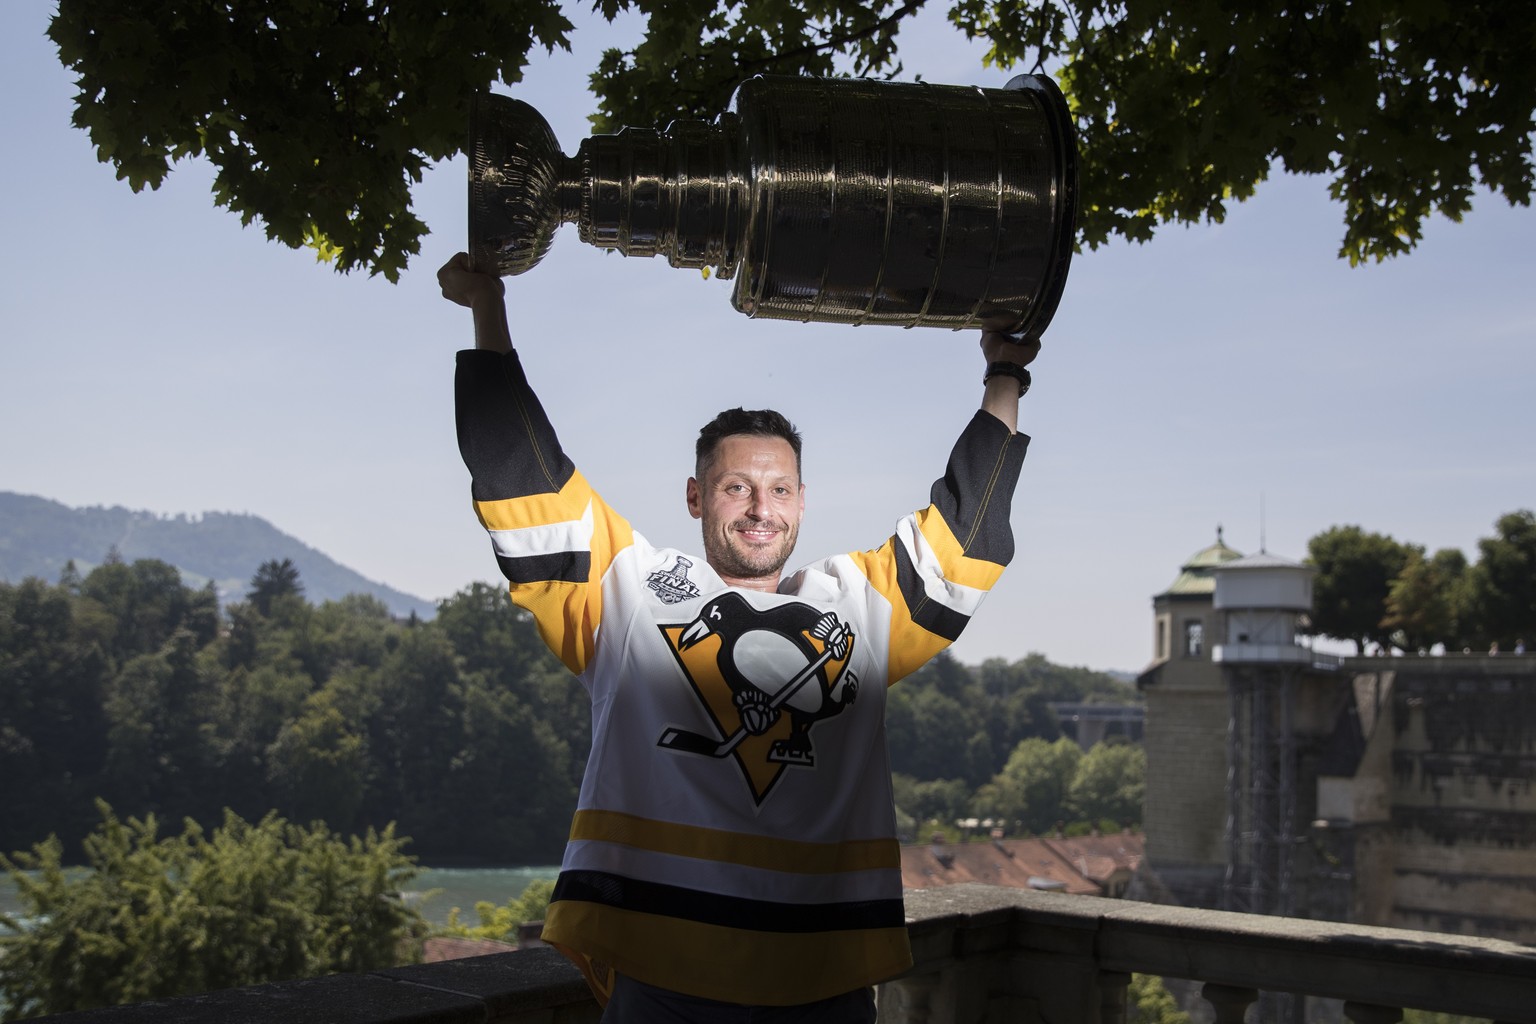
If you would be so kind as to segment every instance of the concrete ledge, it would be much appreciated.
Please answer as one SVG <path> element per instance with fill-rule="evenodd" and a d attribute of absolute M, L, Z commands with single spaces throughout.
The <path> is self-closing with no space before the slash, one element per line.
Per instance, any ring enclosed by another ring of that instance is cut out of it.
<path fill-rule="evenodd" d="M 578 970 L 552 948 L 540 948 L 430 964 L 412 965 L 365 974 L 347 974 L 234 989 L 33 1019 L 64 1024 L 209 1024 L 213 1022 L 260 1022 L 271 1024 L 536 1024 L 595 1024 L 601 1014 Z"/>
<path fill-rule="evenodd" d="M 913 974 L 936 967 L 932 956 L 945 946 L 940 932 L 965 933 L 975 920 L 983 934 L 994 932 L 997 912 L 1011 907 L 1018 930 L 1008 946 L 1025 955 L 1079 956 L 1101 971 L 1148 974 L 1263 990 L 1291 992 L 1385 1006 L 1408 1007 L 1523 1024 L 1536 1024 L 1536 947 L 1500 940 L 1166 906 L 1100 898 L 965 884 L 907 893 L 907 911 L 916 954 L 919 935 L 926 941 Z M 979 951 L 975 943 L 949 943 L 956 958 Z"/>
<path fill-rule="evenodd" d="M 1521 1024 L 1536 1024 L 1536 947 L 1498 940 L 1250 915 L 964 883 L 906 893 L 906 908 L 915 961 L 912 971 L 881 990 L 881 1013 L 884 1024 L 1121 1019 L 1125 983 L 1133 972 L 1245 989 L 1300 993 L 1383 1007 L 1408 1007 Z M 221 1024 L 596 1024 L 600 1014 L 577 969 L 548 947 L 377 971 L 258 986 L 44 1018 L 57 1024 Z"/>

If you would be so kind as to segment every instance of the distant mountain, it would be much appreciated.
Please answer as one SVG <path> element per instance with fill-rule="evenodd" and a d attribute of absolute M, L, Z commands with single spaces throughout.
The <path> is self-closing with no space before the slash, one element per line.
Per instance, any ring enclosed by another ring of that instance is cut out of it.
<path fill-rule="evenodd" d="M 32 575 L 55 583 L 70 559 L 82 575 L 103 562 L 114 547 L 123 560 L 158 559 L 178 567 L 187 586 L 200 587 L 213 580 L 222 602 L 241 600 L 258 565 L 270 559 L 289 558 L 298 569 L 307 599 L 316 603 L 358 593 L 379 597 L 396 616 L 432 617 L 435 604 L 369 580 L 254 515 L 216 512 L 169 517 L 117 507 L 72 508 L 46 498 L 0 491 L 0 579 L 14 583 Z"/>

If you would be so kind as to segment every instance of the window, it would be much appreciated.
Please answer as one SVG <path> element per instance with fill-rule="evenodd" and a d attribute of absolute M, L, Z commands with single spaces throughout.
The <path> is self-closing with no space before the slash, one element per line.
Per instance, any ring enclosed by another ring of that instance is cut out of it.
<path fill-rule="evenodd" d="M 1191 619 L 1185 621 L 1185 658 L 1197 658 L 1203 656 L 1203 622 L 1198 619 Z"/>

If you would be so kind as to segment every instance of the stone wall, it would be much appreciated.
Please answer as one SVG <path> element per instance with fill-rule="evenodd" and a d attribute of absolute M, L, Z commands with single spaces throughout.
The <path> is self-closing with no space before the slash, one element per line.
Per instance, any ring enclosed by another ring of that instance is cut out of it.
<path fill-rule="evenodd" d="M 1536 941 L 1536 658 L 1482 658 L 1397 667 L 1391 694 L 1391 818 L 1394 846 L 1393 903 L 1389 924 L 1399 927 L 1490 936 L 1525 942 Z"/>
<path fill-rule="evenodd" d="M 1148 858 L 1157 866 L 1225 866 L 1224 832 L 1227 809 L 1226 733 L 1230 711 L 1226 689 L 1196 690 L 1159 684 L 1146 689 L 1147 723 L 1144 743 L 1148 761 L 1148 783 L 1143 816 Z"/>

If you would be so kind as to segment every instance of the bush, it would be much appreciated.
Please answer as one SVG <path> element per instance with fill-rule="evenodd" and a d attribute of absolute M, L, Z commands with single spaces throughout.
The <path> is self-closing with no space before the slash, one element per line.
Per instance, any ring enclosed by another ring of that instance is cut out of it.
<path fill-rule="evenodd" d="M 499 907 L 489 901 L 479 901 L 474 905 L 479 922 L 477 926 L 464 925 L 459 919 L 460 910 L 456 907 L 451 908 L 447 923 L 441 934 L 494 940 L 512 943 L 518 942 L 518 928 L 525 923 L 544 920 L 556 883 L 551 880 L 537 880 L 529 884 L 520 896 Z"/>
<path fill-rule="evenodd" d="M 10 1020 L 266 982 L 387 967 L 415 957 L 408 944 L 426 932 L 422 918 L 399 899 L 400 887 L 417 874 L 392 828 L 348 839 L 332 834 L 321 822 L 304 829 L 271 814 L 254 825 L 225 810 L 223 825 L 208 833 L 189 820 L 180 835 L 158 838 L 155 818 L 119 820 L 100 802 L 101 823 L 84 843 L 89 872 L 66 871 L 61 862 L 62 846 L 55 837 L 0 862 L 16 883 L 31 928 L 0 916 L 10 935 L 0 935 L 0 1005 Z"/>

